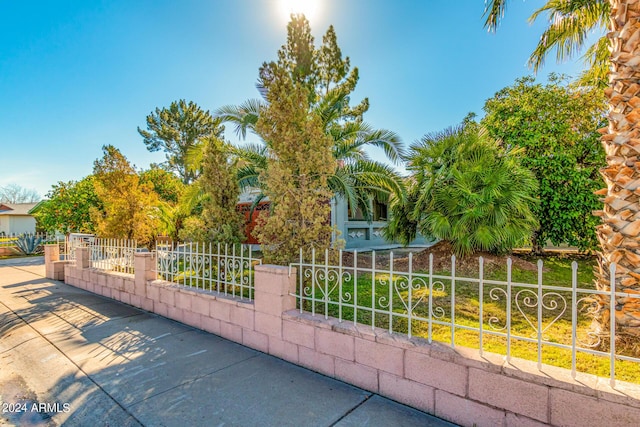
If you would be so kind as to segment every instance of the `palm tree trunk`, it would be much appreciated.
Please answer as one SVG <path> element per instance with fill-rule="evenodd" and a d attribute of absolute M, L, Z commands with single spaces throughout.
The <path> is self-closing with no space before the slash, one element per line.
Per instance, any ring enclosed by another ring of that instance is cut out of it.
<path fill-rule="evenodd" d="M 598 236 L 601 246 L 600 268 L 596 275 L 597 289 L 610 290 L 610 265 L 616 263 L 615 284 L 616 290 L 640 295 L 640 175 L 639 171 L 640 161 L 640 0 L 610 0 L 611 8 L 610 33 L 611 68 L 609 78 L 609 88 L 605 90 L 609 103 L 609 126 L 602 130 L 602 140 L 607 156 L 607 166 L 600 171 L 608 187 L 597 193 L 604 196 L 604 209 L 599 214 L 604 222 L 598 227 Z M 601 299 L 598 328 L 604 333 L 609 327 L 610 308 L 615 310 L 616 327 L 622 332 L 640 337 L 640 298 L 618 297 L 615 306 L 611 308 L 607 298 Z"/>

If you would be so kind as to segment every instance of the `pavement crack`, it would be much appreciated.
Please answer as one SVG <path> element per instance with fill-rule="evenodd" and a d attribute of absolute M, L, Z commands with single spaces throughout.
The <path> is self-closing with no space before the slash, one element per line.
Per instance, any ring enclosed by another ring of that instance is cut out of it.
<path fill-rule="evenodd" d="M 352 413 L 366 402 L 372 397 L 375 395 L 371 393 L 370 393 L 358 404 L 352 408 L 344 414 L 338 419 L 328 427 L 332 427 L 336 425 Z"/>
<path fill-rule="evenodd" d="M 23 345 L 24 344 L 29 342 L 37 338 L 38 337 L 32 337 L 15 345 L 12 347 L 1 352 L 0 351 L 0 355 L 2 355 L 11 351 Z"/>

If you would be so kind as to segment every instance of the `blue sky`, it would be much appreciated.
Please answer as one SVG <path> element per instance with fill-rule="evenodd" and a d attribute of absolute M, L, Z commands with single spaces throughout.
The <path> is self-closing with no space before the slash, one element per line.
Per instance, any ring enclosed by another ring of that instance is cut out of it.
<path fill-rule="evenodd" d="M 275 59 L 278 48 L 285 42 L 287 17 L 280 0 L 140 0 L 22 1 L 0 0 L 0 186 L 15 183 L 44 195 L 56 181 L 78 180 L 89 174 L 105 143 L 116 145 L 139 169 L 164 159 L 163 153 L 148 153 L 136 128 L 145 126 L 145 118 L 154 108 L 166 106 L 178 99 L 191 100 L 211 111 L 228 104 L 236 104 L 258 96 L 255 86 L 260 63 Z M 371 107 L 364 119 L 375 127 L 395 130 L 407 145 L 425 134 L 459 123 L 469 111 L 481 114 L 484 101 L 519 77 L 532 73 L 525 64 L 543 29 L 544 23 L 529 25 L 526 18 L 543 3 L 539 0 L 511 0 L 505 21 L 496 35 L 483 29 L 483 0 L 436 1 L 382 0 L 319 0 L 310 21 L 317 45 L 330 23 L 335 27 L 341 49 L 360 70 L 360 82 L 352 99 L 370 98 Z M 580 58 L 558 66 L 552 57 L 537 76 L 544 81 L 551 70 L 576 76 L 583 66 Z M 228 126 L 226 138 L 236 140 Z"/>

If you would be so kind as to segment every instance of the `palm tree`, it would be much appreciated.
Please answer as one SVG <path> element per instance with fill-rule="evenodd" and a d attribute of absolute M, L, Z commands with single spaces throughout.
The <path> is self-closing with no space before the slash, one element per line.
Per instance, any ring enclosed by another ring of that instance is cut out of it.
<path fill-rule="evenodd" d="M 403 240 L 403 235 L 415 236 L 416 231 L 450 242 L 455 253 L 462 256 L 469 255 L 479 250 L 503 253 L 526 242 L 538 225 L 531 209 L 537 189 L 537 182 L 533 174 L 519 163 L 522 149 L 506 150 L 488 138 L 487 134 L 477 126 L 460 126 L 435 133 L 425 135 L 422 139 L 412 144 L 407 158 L 408 168 L 412 173 L 413 184 L 406 205 L 394 203 L 392 220 L 385 229 L 385 236 Z M 411 228 L 407 229 L 407 222 L 412 222 Z"/>
<path fill-rule="evenodd" d="M 403 154 L 400 138 L 393 131 L 374 129 L 368 124 L 359 120 L 340 123 L 345 118 L 340 112 L 340 103 L 345 101 L 339 98 L 332 98 L 332 103 L 322 102 L 314 108 L 323 120 L 324 131 L 334 140 L 333 154 L 338 166 L 335 173 L 328 180 L 330 191 L 344 199 L 353 207 L 359 207 L 366 219 L 372 218 L 371 199 L 386 200 L 391 193 L 396 197 L 404 198 L 404 184 L 398 173 L 389 165 L 370 159 L 363 148 L 373 146 L 382 148 L 390 160 L 399 162 Z M 259 178 L 260 172 L 265 169 L 270 148 L 263 143 L 246 145 L 232 149 L 233 154 L 239 159 L 238 180 L 242 188 L 260 188 L 261 184 Z M 215 113 L 222 121 L 235 124 L 235 133 L 242 138 L 246 137 L 247 130 L 254 131 L 261 109 L 267 105 L 264 101 L 250 100 L 239 106 L 224 106 Z"/>
<path fill-rule="evenodd" d="M 640 295 L 640 174 L 639 170 L 640 136 L 640 35 L 638 24 L 640 20 L 640 0 L 611 0 L 609 10 L 609 42 L 610 57 L 609 86 L 605 91 L 609 104 L 608 127 L 602 130 L 602 140 L 607 156 L 607 166 L 600 170 L 607 187 L 597 193 L 604 196 L 604 208 L 599 214 L 603 219 L 597 230 L 601 248 L 599 260 L 600 266 L 596 279 L 597 289 L 609 291 L 611 281 L 615 281 L 615 290 Z M 597 329 L 607 328 L 610 310 L 615 309 L 615 322 L 624 332 L 640 337 L 640 299 L 628 297 L 618 297 L 614 308 L 605 300 L 600 300 Z M 495 28 L 504 13 L 507 0 L 490 0 L 486 10 L 488 28 Z M 593 0 L 580 2 L 594 6 L 603 2 Z M 610 277 L 610 267 L 616 264 L 615 277 Z"/>
<path fill-rule="evenodd" d="M 556 58 L 559 63 L 585 49 L 590 34 L 599 33 L 604 34 L 587 48 L 583 57 L 588 66 L 578 79 L 581 84 L 605 88 L 607 84 L 608 58 L 608 42 L 604 32 L 607 27 L 610 14 L 610 4 L 608 0 L 548 0 L 542 7 L 538 9 L 530 16 L 529 21 L 533 22 L 542 17 L 546 16 L 548 20 L 548 26 L 543 33 L 536 47 L 529 57 L 529 64 L 536 73 L 543 64 L 546 58 L 555 49 Z M 485 25 L 490 31 L 494 31 L 503 15 L 506 7 L 506 0 L 493 0 L 488 2 L 485 11 L 486 18 Z"/>

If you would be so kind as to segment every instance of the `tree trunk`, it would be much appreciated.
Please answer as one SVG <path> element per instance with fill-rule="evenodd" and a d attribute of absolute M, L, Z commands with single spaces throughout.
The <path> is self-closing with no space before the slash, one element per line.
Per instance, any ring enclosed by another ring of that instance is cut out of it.
<path fill-rule="evenodd" d="M 533 234 L 531 240 L 532 238 L 532 248 L 531 250 L 533 255 L 538 256 L 542 256 L 544 253 L 544 242 L 540 242 L 540 234 L 539 230 L 536 230 Z"/>
<path fill-rule="evenodd" d="M 598 290 L 610 290 L 610 265 L 616 263 L 615 283 L 616 291 L 640 295 L 640 175 L 638 171 L 640 150 L 640 0 L 611 0 L 610 34 L 611 68 L 609 78 L 609 88 L 605 90 L 609 103 L 608 127 L 602 130 L 602 140 L 607 156 L 607 166 L 600 171 L 608 187 L 596 193 L 604 196 L 604 210 L 598 213 L 603 219 L 597 231 L 601 246 L 600 267 L 595 277 Z M 610 307 L 609 299 L 605 297 L 600 300 L 600 310 L 597 317 L 600 331 L 605 332 L 609 327 L 610 309 L 614 309 L 616 326 L 620 332 L 640 336 L 640 298 L 617 297 L 615 307 Z"/>

